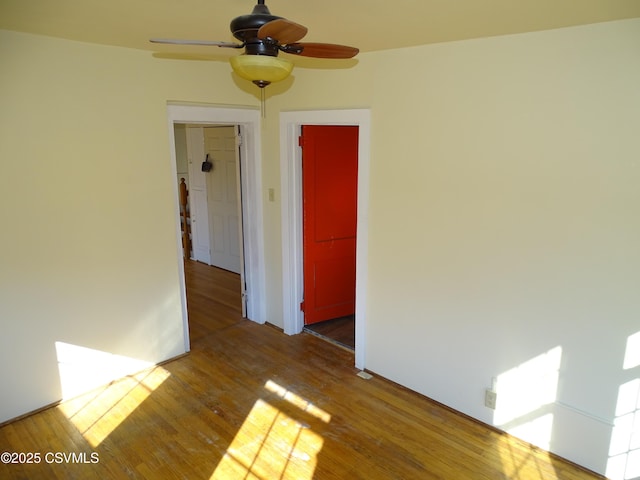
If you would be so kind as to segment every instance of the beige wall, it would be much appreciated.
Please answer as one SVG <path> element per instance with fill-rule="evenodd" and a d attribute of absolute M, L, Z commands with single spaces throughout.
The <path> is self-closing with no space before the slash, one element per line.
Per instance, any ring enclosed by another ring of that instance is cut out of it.
<path fill-rule="evenodd" d="M 636 137 L 640 127 L 640 20 L 633 20 L 568 29 L 444 44 L 361 55 L 358 66 L 348 71 L 296 70 L 297 80 L 286 94 L 271 101 L 284 110 L 371 107 L 372 119 L 369 248 L 366 335 L 366 367 L 483 421 L 515 433 L 599 472 L 606 471 L 619 387 L 640 377 L 639 367 L 622 368 L 628 338 L 640 330 L 640 249 L 640 148 Z M 265 157 L 276 158 L 279 150 L 275 115 L 266 121 Z M 498 378 L 498 411 L 484 407 L 484 391 L 494 380 Z M 280 256 L 278 231 L 270 230 L 269 247 L 272 257 Z M 274 166 L 265 169 L 266 184 L 278 185 Z M 278 225 L 279 212 L 273 204 L 265 224 Z M 542 385 L 530 391 L 517 385 Z M 512 398 L 519 389 L 525 398 Z"/>
<path fill-rule="evenodd" d="M 640 124 L 640 19 L 545 32 L 444 44 L 361 55 L 357 64 L 349 69 L 297 68 L 293 81 L 269 87 L 263 131 L 263 189 L 276 188 L 276 202 L 264 202 L 268 321 L 282 326 L 279 111 L 371 107 L 372 123 L 366 347 L 366 367 L 483 421 L 520 434 L 527 425 L 541 425 L 549 449 L 602 473 L 606 468 L 619 386 L 640 377 L 639 366 L 622 369 L 627 339 L 640 329 L 639 285 L 640 203 L 640 148 L 636 139 Z M 58 339 L 153 361 L 181 352 L 176 248 L 166 125 L 166 99 L 255 106 L 257 96 L 237 88 L 226 64 L 156 60 L 146 53 L 5 33 L 0 42 L 3 66 L 10 62 L 11 75 L 2 77 L 1 189 L 4 225 L 20 225 L 19 235 L 2 234 L 0 313 L 7 334 L 1 337 L 0 362 L 21 367 L 1 370 L 3 419 L 56 400 L 55 359 L 50 344 Z M 542 383 L 554 391 L 526 410 L 505 411 L 509 380 L 519 375 L 528 385 Z M 484 390 L 498 377 L 498 411 L 483 406 Z M 14 197 L 24 198 L 22 209 L 7 208 Z"/>
<path fill-rule="evenodd" d="M 640 123 L 640 20 L 448 44 L 378 54 L 374 82 L 372 151 L 367 354 L 368 367 L 481 420 L 515 431 L 543 417 L 553 419 L 544 441 L 554 451 L 601 472 L 605 467 L 619 386 L 640 376 L 640 370 L 623 370 L 622 361 L 628 337 L 640 330 L 640 145 L 637 139 Z M 510 415 L 484 408 L 483 391 L 494 378 L 514 369 L 532 367 L 530 362 L 558 346 L 562 351 L 554 399 Z"/>
<path fill-rule="evenodd" d="M 182 317 L 180 304 L 174 198 L 174 178 L 170 164 L 166 100 L 257 105 L 256 99 L 235 86 L 225 62 L 185 62 L 152 58 L 152 53 L 105 47 L 0 31 L 0 98 L 0 206 L 0 321 L 2 325 L 0 337 L 0 422 L 60 399 L 61 391 L 55 342 L 61 342 L 155 363 L 184 352 Z"/>

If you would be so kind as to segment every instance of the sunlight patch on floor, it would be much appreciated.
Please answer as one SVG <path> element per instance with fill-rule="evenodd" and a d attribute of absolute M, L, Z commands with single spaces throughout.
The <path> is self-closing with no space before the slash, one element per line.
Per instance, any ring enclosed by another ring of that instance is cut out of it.
<path fill-rule="evenodd" d="M 88 393 L 64 402 L 57 407 L 74 425 L 91 446 L 96 447 L 116 429 L 125 419 L 141 405 L 143 401 L 169 377 L 170 373 L 161 367 L 157 366 L 151 369 L 128 376 Z"/>
<path fill-rule="evenodd" d="M 265 389 L 274 393 L 291 404 L 321 420 L 325 423 L 329 423 L 331 419 L 331 415 L 325 411 L 317 407 L 310 402 L 270 380 L 265 385 Z"/>
<path fill-rule="evenodd" d="M 305 422 L 299 421 L 262 399 L 257 400 L 213 474 L 210 480 L 234 480 L 238 478 L 256 480 L 286 479 L 295 480 L 312 480 L 317 462 L 317 457 L 323 445 L 323 438 L 312 430 Z M 326 423 L 330 421 L 330 415 L 310 402 L 282 387 L 275 382 L 269 381 L 265 386 L 266 390 L 285 400 L 302 411 Z"/>
<path fill-rule="evenodd" d="M 504 477 L 510 480 L 561 480 L 561 478 L 550 465 L 550 453 L 532 446 L 528 448 L 523 448 L 523 442 L 513 437 L 505 436 L 500 438 L 500 445 L 496 448 L 500 453 L 501 460 Z"/>

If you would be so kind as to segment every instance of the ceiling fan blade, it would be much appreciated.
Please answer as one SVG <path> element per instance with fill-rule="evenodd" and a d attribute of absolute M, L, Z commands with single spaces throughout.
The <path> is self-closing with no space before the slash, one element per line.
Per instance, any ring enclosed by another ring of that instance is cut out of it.
<path fill-rule="evenodd" d="M 340 59 L 347 59 L 353 57 L 359 53 L 359 48 L 334 44 L 320 43 L 310 43 L 304 42 L 286 45 L 284 51 L 288 53 L 293 53 L 302 56 L 321 58 Z M 295 51 L 301 48 L 302 50 L 298 53 Z M 289 51 L 290 48 L 293 51 Z"/>
<path fill-rule="evenodd" d="M 149 42 L 156 43 L 168 44 L 189 45 L 194 45 L 215 46 L 229 48 L 242 48 L 244 45 L 231 42 L 225 42 L 202 40 L 192 40 L 174 39 L 152 38 Z"/>
<path fill-rule="evenodd" d="M 308 30 L 306 27 L 286 19 L 279 19 L 273 20 L 263 25 L 258 31 L 258 38 L 263 39 L 269 37 L 276 40 L 282 45 L 290 43 L 297 42 L 305 36 Z"/>

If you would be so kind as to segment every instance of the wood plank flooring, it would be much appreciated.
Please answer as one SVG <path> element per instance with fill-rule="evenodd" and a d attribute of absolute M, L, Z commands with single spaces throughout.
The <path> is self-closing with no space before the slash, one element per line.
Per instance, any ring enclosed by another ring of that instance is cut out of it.
<path fill-rule="evenodd" d="M 351 315 L 345 317 L 324 321 L 305 326 L 304 330 L 310 333 L 315 334 L 333 341 L 340 345 L 353 350 L 355 349 L 355 315 Z"/>
<path fill-rule="evenodd" d="M 39 463 L 0 464 L 0 479 L 246 479 L 263 480 L 286 479 L 445 479 L 590 480 L 598 477 L 522 442 L 483 426 L 422 396 L 380 378 L 361 379 L 353 365 L 353 353 L 307 333 L 288 337 L 276 328 L 240 319 L 238 276 L 190 261 L 186 263 L 192 353 L 119 381 L 78 398 L 0 427 L 0 451 L 39 455 Z"/>

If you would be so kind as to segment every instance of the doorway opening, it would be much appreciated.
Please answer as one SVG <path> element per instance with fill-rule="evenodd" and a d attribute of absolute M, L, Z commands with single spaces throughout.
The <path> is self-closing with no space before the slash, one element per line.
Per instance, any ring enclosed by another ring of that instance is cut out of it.
<path fill-rule="evenodd" d="M 303 125 L 299 143 L 302 149 L 303 265 L 303 309 L 305 329 L 351 349 L 355 349 L 356 248 L 357 228 L 358 142 L 358 126 Z"/>
<path fill-rule="evenodd" d="M 354 110 L 334 110 L 282 112 L 280 116 L 280 131 L 281 159 L 280 163 L 282 198 L 282 260 L 283 282 L 283 321 L 285 333 L 293 335 L 302 332 L 304 325 L 304 316 L 300 308 L 304 296 L 303 277 L 302 198 L 302 169 L 301 152 L 298 141 L 303 125 L 350 125 L 359 127 L 358 144 L 357 218 L 356 253 L 355 340 L 355 367 L 362 369 L 366 368 L 366 315 L 369 177 L 371 130 L 370 109 L 356 109 Z"/>
<path fill-rule="evenodd" d="M 183 258 L 182 233 L 180 222 L 179 184 L 176 148 L 175 126 L 180 124 L 200 127 L 227 126 L 235 128 L 239 131 L 238 150 L 240 155 L 238 169 L 244 173 L 236 178 L 238 185 L 238 193 L 241 198 L 241 217 L 243 221 L 242 231 L 238 233 L 238 243 L 243 245 L 244 260 L 241 270 L 245 273 L 242 286 L 245 293 L 246 311 L 244 316 L 257 323 L 264 323 L 266 318 L 263 229 L 261 188 L 260 111 L 244 108 L 227 108 L 203 105 L 190 105 L 168 104 L 168 121 L 172 170 L 175 178 L 174 187 L 177 245 L 177 256 L 181 295 L 185 352 L 190 350 L 189 326 L 186 296 L 185 265 Z M 192 158 L 194 168 L 189 170 L 191 187 L 193 187 L 193 172 L 207 159 L 203 150 L 201 159 Z M 210 233 L 208 228 L 198 228 L 202 232 Z"/>
<path fill-rule="evenodd" d="M 182 124 L 174 124 L 174 132 L 176 151 L 176 165 L 180 194 L 181 229 L 184 260 L 193 260 L 237 275 L 240 294 L 240 306 L 243 317 L 246 316 L 243 229 L 242 219 L 240 127 L 236 125 Z M 192 270 L 184 269 L 187 273 Z"/>

